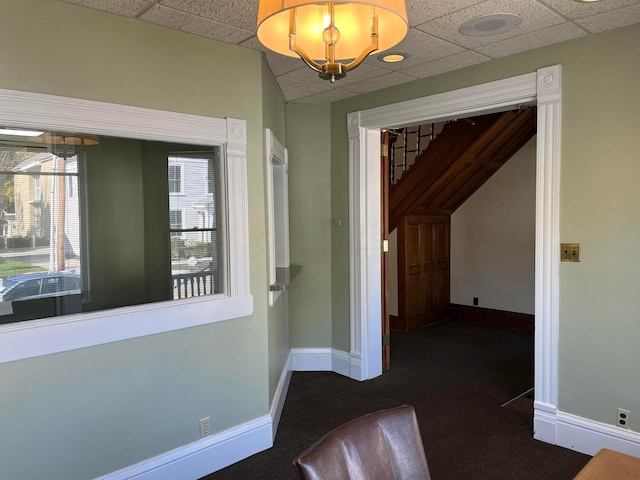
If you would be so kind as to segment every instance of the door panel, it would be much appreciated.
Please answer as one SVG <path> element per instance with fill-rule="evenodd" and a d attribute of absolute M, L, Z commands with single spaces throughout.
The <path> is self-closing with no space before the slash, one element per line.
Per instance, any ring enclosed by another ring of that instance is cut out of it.
<path fill-rule="evenodd" d="M 446 215 L 411 215 L 403 218 L 399 225 L 398 234 L 399 314 L 400 323 L 405 331 L 443 320 L 447 317 L 450 291 L 449 253 L 450 217 Z"/>

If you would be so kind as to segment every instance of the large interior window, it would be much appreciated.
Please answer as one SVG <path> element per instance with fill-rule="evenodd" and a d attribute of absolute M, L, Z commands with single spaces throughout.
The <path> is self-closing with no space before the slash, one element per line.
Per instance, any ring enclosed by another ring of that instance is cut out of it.
<path fill-rule="evenodd" d="M 0 363 L 14 361 L 247 316 L 253 312 L 253 300 L 250 293 L 247 170 L 247 123 L 242 119 L 208 117 L 49 95 L 0 89 L 0 135 L 18 128 L 29 130 L 26 137 L 3 136 L 0 169 L 5 176 L 0 188 L 0 247 L 34 253 L 0 260 L 1 267 L 21 262 L 29 272 L 18 272 L 15 268 L 2 275 L 5 288 L 16 275 L 36 273 L 39 277 L 23 287 L 45 297 L 0 302 Z M 171 197 L 188 197 L 187 161 L 199 161 L 205 174 L 198 179 L 200 193 L 190 204 L 175 206 Z M 177 294 L 176 276 L 186 274 L 205 276 Z M 41 135 L 52 137 L 53 132 L 66 132 L 56 139 L 22 142 Z M 19 204 L 32 223 L 17 224 Z M 73 239 L 71 219 L 78 218 L 78 239 Z M 16 201 L 16 188 L 30 196 L 27 200 Z M 203 238 L 211 240 L 211 252 L 202 246 Z M 171 210 L 181 211 L 180 226 Z M 41 154 L 42 161 L 38 169 L 34 156 Z M 194 213 L 201 223 L 188 223 Z M 31 271 L 34 263 L 40 263 L 38 272 Z M 197 231 L 180 232 L 189 225 Z M 170 164 L 183 167 L 171 172 Z M 20 151 L 23 158 L 10 157 Z M 64 268 L 57 267 L 64 259 Z"/>
<path fill-rule="evenodd" d="M 218 241 L 219 230 L 225 223 L 218 216 L 224 201 L 220 184 L 222 168 L 222 148 L 66 132 L 35 131 L 31 137 L 15 136 L 10 128 L 0 136 L 0 219 L 3 234 L 0 240 L 0 301 L 13 303 L 9 313 L 0 317 L 0 323 L 5 323 L 175 299 L 225 293 L 225 277 L 223 243 Z"/>

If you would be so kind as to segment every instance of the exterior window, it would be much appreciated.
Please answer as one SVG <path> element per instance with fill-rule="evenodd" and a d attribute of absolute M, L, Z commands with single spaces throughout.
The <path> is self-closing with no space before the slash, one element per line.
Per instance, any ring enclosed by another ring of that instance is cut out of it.
<path fill-rule="evenodd" d="M 180 236 L 180 232 L 182 231 L 182 227 L 183 223 L 182 218 L 182 210 L 170 210 L 170 215 L 169 219 L 170 225 L 171 236 Z"/>
<path fill-rule="evenodd" d="M 38 202 L 42 200 L 41 187 L 41 180 L 40 175 L 36 175 L 33 177 L 34 183 L 34 202 Z"/>
<path fill-rule="evenodd" d="M 218 223 L 217 214 L 220 198 L 216 195 L 219 165 L 219 155 L 200 151 L 199 153 L 177 153 L 169 156 L 168 160 L 170 173 L 174 165 L 180 164 L 185 195 L 177 196 L 169 195 L 170 217 L 172 289 L 174 293 L 174 298 L 183 298 L 222 292 L 222 280 L 219 276 L 218 260 L 217 227 Z"/>
<path fill-rule="evenodd" d="M 182 165 L 169 165 L 168 172 L 169 170 L 169 193 L 174 194 L 178 194 L 183 193 L 182 184 Z"/>

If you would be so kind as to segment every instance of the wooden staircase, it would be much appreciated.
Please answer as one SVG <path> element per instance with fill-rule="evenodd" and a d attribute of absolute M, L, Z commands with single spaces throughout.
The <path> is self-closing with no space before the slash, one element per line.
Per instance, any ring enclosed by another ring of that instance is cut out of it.
<path fill-rule="evenodd" d="M 401 218 L 409 214 L 451 214 L 488 180 L 493 174 L 536 134 L 536 111 L 534 107 L 519 110 L 493 114 L 447 123 L 442 130 L 419 156 L 413 165 L 389 191 L 389 225 L 390 231 L 396 228 Z"/>
<path fill-rule="evenodd" d="M 389 190 L 389 231 L 397 230 L 398 314 L 389 320 L 391 328 L 406 331 L 446 319 L 450 314 L 450 228 L 451 214 L 459 207 L 536 134 L 536 108 L 526 108 L 520 110 L 493 114 L 447 123 L 418 157 L 414 163 Z"/>

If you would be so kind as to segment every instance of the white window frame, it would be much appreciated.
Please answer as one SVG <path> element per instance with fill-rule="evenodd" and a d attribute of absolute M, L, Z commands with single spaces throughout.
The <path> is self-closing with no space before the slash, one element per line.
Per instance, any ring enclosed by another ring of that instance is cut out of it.
<path fill-rule="evenodd" d="M 288 150 L 280 143 L 271 130 L 267 128 L 264 133 L 266 142 L 265 155 L 267 181 L 268 215 L 269 272 L 269 285 L 275 285 L 277 281 L 277 268 L 290 268 L 289 248 L 288 169 Z M 281 290 L 273 291 L 269 288 L 268 305 L 273 306 L 280 295 Z"/>
<path fill-rule="evenodd" d="M 226 221 L 224 225 L 226 235 L 221 249 L 226 257 L 227 283 L 226 294 L 221 294 L 160 302 L 88 313 L 83 313 L 0 325 L 0 363 L 30 358 L 237 318 L 253 314 L 253 301 L 249 287 L 249 260 L 246 121 L 232 118 L 221 119 L 49 95 L 0 89 L 0 124 L 9 126 L 74 131 L 101 135 L 221 147 L 226 150 L 223 182 L 227 191 L 225 206 Z"/>

